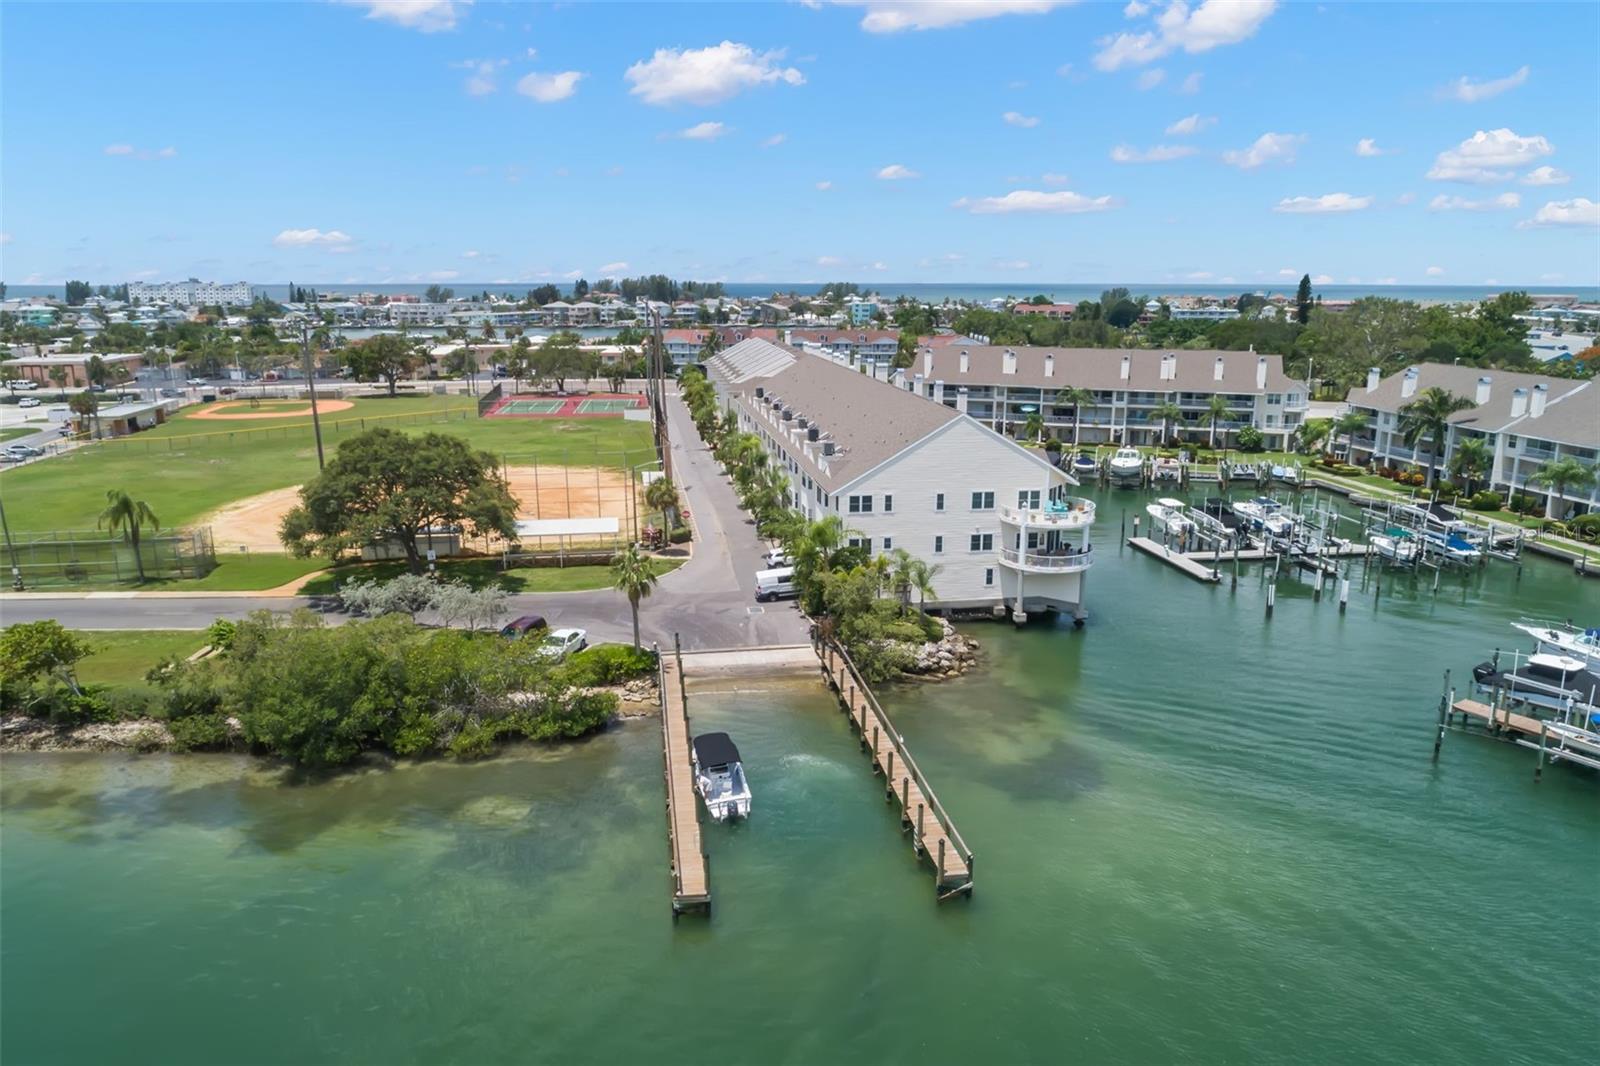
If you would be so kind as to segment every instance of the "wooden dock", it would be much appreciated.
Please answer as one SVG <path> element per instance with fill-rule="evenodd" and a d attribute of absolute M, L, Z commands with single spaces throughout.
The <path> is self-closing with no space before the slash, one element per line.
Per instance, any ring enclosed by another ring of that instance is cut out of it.
<path fill-rule="evenodd" d="M 1222 574 L 1216 569 L 1202 563 L 1180 551 L 1174 551 L 1155 541 L 1144 537 L 1134 537 L 1127 541 L 1128 545 L 1168 564 L 1197 580 L 1208 583 L 1220 582 Z"/>
<path fill-rule="evenodd" d="M 681 653 L 675 640 L 671 657 L 658 651 L 658 670 L 672 893 L 672 909 L 674 917 L 687 911 L 700 910 L 709 915 L 711 907 L 709 861 L 704 850 L 700 822 L 700 808 L 694 788 L 690 747 L 691 737 Z"/>
<path fill-rule="evenodd" d="M 941 902 L 959 895 L 970 897 L 973 887 L 974 857 L 907 749 L 901 737 L 842 647 L 829 640 L 816 649 L 828 682 L 837 695 L 872 762 L 873 769 L 885 777 L 885 800 L 899 805 L 902 831 L 908 834 L 915 854 L 933 865 L 936 898 Z"/>
<path fill-rule="evenodd" d="M 1329 559 L 1365 557 L 1369 552 L 1369 546 L 1352 544 L 1341 547 L 1329 548 L 1319 552 L 1294 552 L 1287 555 L 1290 560 L 1325 558 Z M 1241 562 L 1257 562 L 1270 560 L 1278 553 L 1267 547 L 1239 548 L 1236 558 Z M 1219 552 L 1211 551 L 1198 551 L 1186 553 L 1189 558 L 1201 562 L 1210 560 L 1228 562 L 1235 558 L 1235 553 L 1230 549 Z"/>
<path fill-rule="evenodd" d="M 1463 699 L 1449 705 L 1450 721 L 1457 714 L 1461 715 L 1463 725 L 1469 722 L 1480 723 L 1486 735 L 1495 735 L 1541 753 L 1540 771 L 1544 761 L 1568 761 L 1594 769 L 1600 769 L 1600 751 L 1593 750 L 1591 743 L 1593 735 L 1558 722 L 1515 713 L 1505 706 L 1498 707 L 1475 700 Z"/>

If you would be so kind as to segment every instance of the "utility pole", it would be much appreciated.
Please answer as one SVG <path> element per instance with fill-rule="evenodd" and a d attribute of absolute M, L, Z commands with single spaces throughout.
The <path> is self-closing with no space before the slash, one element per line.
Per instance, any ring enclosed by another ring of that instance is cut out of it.
<path fill-rule="evenodd" d="M 306 377 L 312 414 L 319 466 L 319 472 L 323 469 L 325 464 L 323 443 L 320 425 L 313 365 L 309 342 L 310 333 L 308 324 L 301 323 L 303 371 Z"/>
<path fill-rule="evenodd" d="M 0 530 L 3 530 L 6 545 L 11 561 L 12 589 L 19 592 L 24 590 L 24 584 L 16 550 L 4 512 L 3 500 L 0 500 Z"/>

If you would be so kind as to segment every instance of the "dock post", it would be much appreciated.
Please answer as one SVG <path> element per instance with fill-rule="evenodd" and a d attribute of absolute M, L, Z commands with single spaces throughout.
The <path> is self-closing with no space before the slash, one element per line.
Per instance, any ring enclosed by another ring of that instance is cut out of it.
<path fill-rule="evenodd" d="M 935 876 L 936 891 L 942 886 L 943 880 L 943 868 L 946 844 L 946 841 L 942 836 L 939 842 Z"/>
<path fill-rule="evenodd" d="M 1534 778 L 1536 783 L 1541 780 L 1543 767 L 1546 759 L 1547 745 L 1548 721 L 1541 721 L 1539 755 Z"/>
<path fill-rule="evenodd" d="M 1314 592 L 1314 602 L 1320 602 L 1324 581 L 1326 575 L 1321 568 L 1320 559 L 1319 564 Z"/>
<path fill-rule="evenodd" d="M 1272 584 L 1267 585 L 1266 608 L 1266 617 L 1270 619 L 1273 612 L 1275 600 L 1275 592 L 1276 586 Z"/>
<path fill-rule="evenodd" d="M 879 728 L 875 723 L 872 733 L 872 746 L 871 753 L 873 763 L 877 762 L 877 755 L 879 744 Z"/>
<path fill-rule="evenodd" d="M 919 848 L 922 846 L 924 835 L 924 817 L 925 807 L 924 803 L 919 802 L 917 810 L 916 833 L 916 842 Z"/>
<path fill-rule="evenodd" d="M 1125 507 L 1122 512 L 1121 523 L 1119 527 L 1119 540 L 1126 541 L 1126 531 L 1127 513 Z"/>
<path fill-rule="evenodd" d="M 902 811 L 902 819 L 909 823 L 909 787 L 910 779 L 908 775 L 902 779 L 902 791 L 901 795 Z"/>
<path fill-rule="evenodd" d="M 1350 582 L 1348 578 L 1340 578 L 1339 587 L 1339 610 L 1341 614 L 1345 613 L 1349 596 Z"/>
<path fill-rule="evenodd" d="M 854 685 L 852 682 L 848 687 L 848 695 L 846 703 L 846 710 L 853 724 L 855 717 L 855 690 Z"/>
<path fill-rule="evenodd" d="M 886 794 L 886 802 L 893 798 L 893 786 L 894 764 L 895 751 L 892 746 L 888 754 L 887 767 L 885 771 L 885 777 L 889 784 Z"/>
<path fill-rule="evenodd" d="M 1434 763 L 1438 760 L 1446 728 L 1446 722 L 1450 706 L 1448 699 L 1449 689 L 1450 671 L 1447 669 L 1444 673 L 1444 678 L 1439 705 L 1439 712 L 1436 736 L 1432 756 Z"/>
<path fill-rule="evenodd" d="M 1140 529 L 1140 519 L 1136 514 L 1133 520 L 1133 534 L 1134 538 L 1138 538 Z"/>

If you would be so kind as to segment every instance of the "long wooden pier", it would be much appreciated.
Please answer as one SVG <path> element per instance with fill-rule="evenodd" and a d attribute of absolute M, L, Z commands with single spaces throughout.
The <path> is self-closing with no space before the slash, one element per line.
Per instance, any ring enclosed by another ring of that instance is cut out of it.
<path fill-rule="evenodd" d="M 672 889 L 672 910 L 674 915 L 700 909 L 709 915 L 711 907 L 709 863 L 702 841 L 699 807 L 694 788 L 690 749 L 691 737 L 681 653 L 675 639 L 671 657 L 658 651 L 658 683 L 662 726 L 664 771 Z"/>
<path fill-rule="evenodd" d="M 1174 551 L 1155 541 L 1144 537 L 1132 537 L 1126 542 L 1133 548 L 1169 564 L 1192 578 L 1208 583 L 1215 583 L 1221 580 L 1221 572 L 1210 566 L 1206 566 L 1180 551 Z"/>
<path fill-rule="evenodd" d="M 905 743 L 842 647 L 828 640 L 817 647 L 824 674 L 858 734 L 862 748 L 870 754 L 873 769 L 885 776 L 886 801 L 899 805 L 902 831 L 908 834 L 915 854 L 933 865 L 936 896 L 939 901 L 972 894 L 974 857 L 906 748 Z"/>
<path fill-rule="evenodd" d="M 1594 749 L 1593 734 L 1560 722 L 1514 713 L 1508 707 L 1491 705 L 1476 700 L 1462 699 L 1448 705 L 1448 720 L 1441 715 L 1440 736 L 1457 713 L 1461 715 L 1463 726 L 1470 721 L 1482 723 L 1483 732 L 1539 752 L 1540 759 L 1536 772 L 1537 777 L 1545 761 L 1568 761 L 1594 769 L 1600 769 L 1600 750 Z M 1435 758 L 1439 746 L 1436 741 Z"/>

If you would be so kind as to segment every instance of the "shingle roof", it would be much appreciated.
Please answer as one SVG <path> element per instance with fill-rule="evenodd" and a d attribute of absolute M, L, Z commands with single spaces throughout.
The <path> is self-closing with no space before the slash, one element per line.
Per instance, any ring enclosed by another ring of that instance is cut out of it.
<path fill-rule="evenodd" d="M 1585 447 L 1600 447 L 1600 390 L 1593 382 L 1550 377 L 1543 375 L 1449 364 L 1423 363 L 1382 379 L 1370 393 L 1364 385 L 1349 390 L 1346 401 L 1353 406 L 1394 413 L 1428 388 L 1437 387 L 1462 397 L 1475 398 L 1480 376 L 1490 378 L 1490 401 L 1450 416 L 1450 423 L 1486 433 L 1508 432 Z M 1539 383 L 1549 387 L 1545 411 L 1539 418 L 1531 417 L 1531 401 L 1523 415 L 1513 418 L 1511 412 L 1514 391 L 1519 388 L 1532 392 Z M 1401 396 L 1405 375 L 1413 369 L 1418 373 L 1415 391 L 1411 397 Z"/>
<path fill-rule="evenodd" d="M 1058 389 L 1068 387 L 1108 390 L 1215 392 L 1234 394 L 1285 393 L 1299 386 L 1282 371 L 1282 356 L 1249 352 L 1204 350 L 1096 349 L 1029 346 L 990 346 L 952 344 L 920 350 L 908 374 L 922 374 L 927 381 L 942 380 L 948 385 L 1009 385 Z M 1167 355 L 1175 356 L 1175 377 L 1169 380 L 1161 378 L 1161 363 Z M 1259 359 L 1266 359 L 1267 374 L 1265 388 L 1256 386 Z M 1016 353 L 1015 373 L 1003 373 L 1006 352 Z M 963 374 L 960 369 L 961 353 L 969 354 L 969 369 Z M 1129 379 L 1120 377 L 1123 357 L 1129 360 Z M 1052 374 L 1045 375 L 1045 356 L 1053 357 Z M 1215 379 L 1217 359 L 1223 360 L 1223 378 Z"/>

